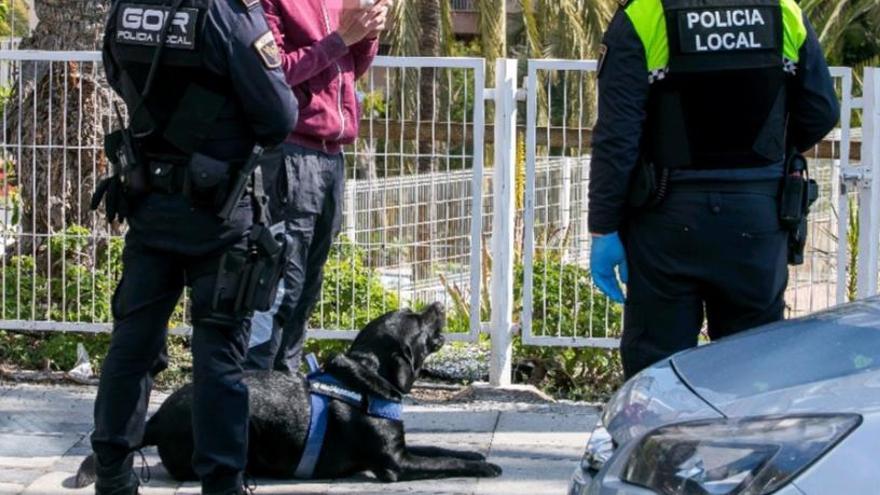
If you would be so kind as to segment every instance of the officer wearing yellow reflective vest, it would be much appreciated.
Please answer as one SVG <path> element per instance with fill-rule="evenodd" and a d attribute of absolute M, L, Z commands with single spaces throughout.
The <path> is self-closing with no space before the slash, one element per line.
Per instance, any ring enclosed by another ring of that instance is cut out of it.
<path fill-rule="evenodd" d="M 814 31 L 794 0 L 623 0 L 605 35 L 599 67 L 599 118 L 594 130 L 590 188 L 591 265 L 594 283 L 610 298 L 626 305 L 621 351 L 627 377 L 676 352 L 695 346 L 705 319 L 712 340 L 783 318 L 788 259 L 797 260 L 797 252 L 789 252 L 789 244 L 803 244 L 803 228 L 793 237 L 785 204 L 789 182 L 806 196 L 813 192 L 797 154 L 813 147 L 835 126 L 840 112 L 829 71 Z M 627 284 L 626 298 L 619 283 Z"/>

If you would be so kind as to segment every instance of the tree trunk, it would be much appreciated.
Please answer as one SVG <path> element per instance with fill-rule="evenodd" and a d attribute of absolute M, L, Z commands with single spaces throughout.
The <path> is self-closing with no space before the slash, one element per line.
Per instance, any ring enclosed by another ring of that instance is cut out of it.
<path fill-rule="evenodd" d="M 35 0 L 35 12 L 39 22 L 30 37 L 24 40 L 21 45 L 22 49 L 45 50 L 95 50 L 100 48 L 104 21 L 110 6 L 110 0 Z"/>
<path fill-rule="evenodd" d="M 437 224 L 433 219 L 434 203 L 433 199 L 434 191 L 428 186 L 419 187 L 417 234 L 413 269 L 414 283 L 428 279 L 431 275 L 432 263 L 432 249 L 431 242 L 434 237 L 431 227 Z M 421 56 L 437 57 L 441 55 L 441 9 L 440 2 L 449 0 L 421 0 L 420 4 L 419 19 L 421 30 L 419 49 Z M 436 69 L 423 67 L 419 84 L 419 109 L 418 122 L 434 122 L 436 115 Z M 418 145 L 418 174 L 432 173 L 434 169 L 434 156 L 437 144 L 423 135 Z"/>
<path fill-rule="evenodd" d="M 35 254 L 49 236 L 76 225 L 86 227 L 95 235 L 108 233 L 103 217 L 89 212 L 89 200 L 95 186 L 96 177 L 104 174 L 108 166 L 102 150 L 105 127 L 109 125 L 112 94 L 106 84 L 100 63 L 84 62 L 24 62 L 18 67 L 15 90 L 6 109 L 6 151 L 9 161 L 16 164 L 16 174 L 21 200 L 21 240 L 15 251 L 24 254 Z M 110 4 L 110 0 L 35 0 L 35 9 L 39 22 L 31 35 L 20 44 L 23 49 L 48 50 L 95 50 L 100 49 L 104 20 Z"/>

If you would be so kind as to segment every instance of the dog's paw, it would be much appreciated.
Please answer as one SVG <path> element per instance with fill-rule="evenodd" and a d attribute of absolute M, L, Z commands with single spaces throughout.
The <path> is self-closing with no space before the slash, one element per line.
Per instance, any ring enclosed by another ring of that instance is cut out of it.
<path fill-rule="evenodd" d="M 503 471 L 501 467 L 495 464 L 486 462 L 481 462 L 479 471 L 480 469 L 479 477 L 491 478 L 500 477 Z"/>
<path fill-rule="evenodd" d="M 399 477 L 399 472 L 389 469 L 379 469 L 373 471 L 375 476 L 381 481 L 387 483 L 393 483 L 398 481 Z"/>

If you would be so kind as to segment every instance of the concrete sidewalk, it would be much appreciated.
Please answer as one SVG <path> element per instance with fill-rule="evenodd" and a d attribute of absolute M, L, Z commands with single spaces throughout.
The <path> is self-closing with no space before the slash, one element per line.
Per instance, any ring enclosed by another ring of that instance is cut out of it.
<path fill-rule="evenodd" d="M 491 402 L 470 402 L 466 403 L 418 403 L 407 405 L 405 417 L 408 443 L 414 445 L 433 445 L 479 451 L 504 469 L 503 477 L 488 480 L 460 479 L 384 484 L 380 484 L 365 476 L 352 479 L 310 483 L 258 480 L 257 494 L 497 494 L 560 495 L 565 493 L 567 481 L 582 453 L 585 440 L 597 417 L 597 409 L 577 404 L 518 404 Z M 88 436 L 92 428 L 92 407 L 95 391 L 93 387 L 25 385 L 0 382 L 0 494 L 47 495 L 93 493 L 90 489 L 72 490 L 73 476 L 83 457 L 90 452 Z M 146 495 L 195 494 L 199 492 L 197 485 L 176 483 L 165 472 L 154 449 L 145 450 L 152 476 L 142 493 Z M 153 408 L 165 397 L 156 393 Z"/>

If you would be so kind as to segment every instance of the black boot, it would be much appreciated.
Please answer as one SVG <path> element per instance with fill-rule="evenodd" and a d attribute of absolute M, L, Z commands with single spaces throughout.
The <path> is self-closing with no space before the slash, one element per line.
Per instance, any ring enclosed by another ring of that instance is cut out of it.
<path fill-rule="evenodd" d="M 254 495 L 256 491 L 256 481 L 247 474 L 238 477 L 238 482 L 231 488 L 221 489 L 206 487 L 204 482 L 202 488 L 202 495 Z"/>
<path fill-rule="evenodd" d="M 96 472 L 97 478 L 95 484 L 95 491 L 96 495 L 138 495 L 138 490 L 141 483 L 133 470 L 133 454 L 129 454 L 122 463 L 114 466 L 102 466 L 96 457 Z"/>

